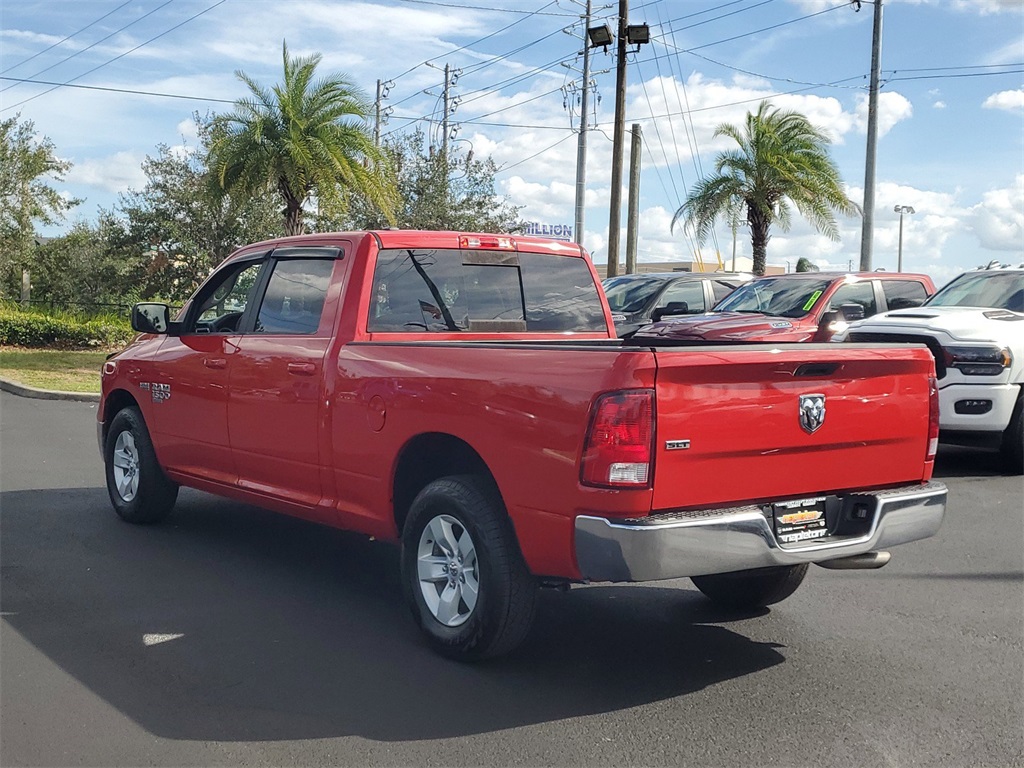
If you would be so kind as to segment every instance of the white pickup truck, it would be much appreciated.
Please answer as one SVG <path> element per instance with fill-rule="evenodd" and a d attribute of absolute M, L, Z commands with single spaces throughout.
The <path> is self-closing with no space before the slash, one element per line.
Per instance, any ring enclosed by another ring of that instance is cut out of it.
<path fill-rule="evenodd" d="M 934 354 L 940 393 L 940 442 L 997 447 L 1011 474 L 1024 474 L 1024 306 L 1024 266 L 1010 267 L 992 264 L 985 268 L 968 271 L 953 279 L 920 307 L 883 313 L 852 324 L 833 341 L 872 342 L 910 342 L 926 344 Z"/>

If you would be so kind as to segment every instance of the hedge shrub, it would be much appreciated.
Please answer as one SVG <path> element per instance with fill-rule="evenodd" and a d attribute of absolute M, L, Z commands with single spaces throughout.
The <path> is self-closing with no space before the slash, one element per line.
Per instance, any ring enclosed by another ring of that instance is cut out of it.
<path fill-rule="evenodd" d="M 72 348 L 91 347 L 117 347 L 126 345 L 135 335 L 127 319 L 123 319 L 112 316 L 88 319 L 66 314 L 46 314 L 34 311 L 24 311 L 14 305 L 3 302 L 0 306 L 0 345 L 28 347 Z"/>

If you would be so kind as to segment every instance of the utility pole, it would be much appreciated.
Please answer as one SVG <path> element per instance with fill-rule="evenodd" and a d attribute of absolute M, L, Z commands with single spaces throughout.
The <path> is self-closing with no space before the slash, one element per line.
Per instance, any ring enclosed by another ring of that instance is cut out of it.
<path fill-rule="evenodd" d="M 386 124 L 393 111 L 392 107 L 383 108 L 383 101 L 388 98 L 390 90 L 394 85 L 394 81 L 383 81 L 378 79 L 376 89 L 374 132 L 374 143 L 375 147 L 379 147 L 380 143 L 380 133 L 382 126 Z"/>
<path fill-rule="evenodd" d="M 871 3 L 874 7 L 867 133 L 865 177 L 860 264 L 860 270 L 866 272 L 872 269 L 873 230 L 874 206 L 879 83 L 881 68 L 881 48 L 883 5 L 882 0 L 863 0 Z M 856 10 L 860 8 L 861 0 L 853 0 Z"/>
<path fill-rule="evenodd" d="M 583 35 L 583 62 L 580 122 L 578 139 L 577 156 L 575 203 L 575 242 L 581 246 L 583 241 L 585 213 L 587 135 L 589 115 L 590 63 L 590 45 L 588 37 L 588 31 L 591 22 L 592 6 L 592 0 L 586 0 Z"/>
<path fill-rule="evenodd" d="M 380 142 L 381 112 L 382 90 L 382 82 L 379 78 L 376 82 L 375 114 L 374 133 L 374 146 L 379 148 Z"/>
<path fill-rule="evenodd" d="M 443 107 L 442 130 L 442 151 L 443 155 L 447 156 L 449 127 L 450 91 L 450 65 L 446 63 L 444 69 Z"/>
<path fill-rule="evenodd" d="M 629 195 L 627 212 L 626 257 L 626 274 L 634 274 L 636 270 L 638 230 L 638 221 L 641 150 L 642 138 L 640 125 L 635 123 L 632 126 L 629 184 Z"/>
<path fill-rule="evenodd" d="M 619 0 L 616 75 L 616 87 L 610 198 L 610 213 L 609 217 L 607 277 L 612 277 L 618 274 L 621 198 L 623 139 L 625 116 L 626 74 L 626 31 L 628 15 L 628 0 Z"/>

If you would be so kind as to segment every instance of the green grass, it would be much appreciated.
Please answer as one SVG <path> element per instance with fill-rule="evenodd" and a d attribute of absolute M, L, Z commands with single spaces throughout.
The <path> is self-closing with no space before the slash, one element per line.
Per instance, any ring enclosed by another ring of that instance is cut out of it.
<path fill-rule="evenodd" d="M 100 369 L 108 353 L 104 350 L 69 351 L 0 347 L 0 377 L 34 388 L 73 392 L 100 392 Z"/>

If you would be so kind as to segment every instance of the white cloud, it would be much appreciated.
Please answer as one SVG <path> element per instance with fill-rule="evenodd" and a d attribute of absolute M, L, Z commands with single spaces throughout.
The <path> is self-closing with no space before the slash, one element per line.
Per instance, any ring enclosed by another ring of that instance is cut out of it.
<path fill-rule="evenodd" d="M 1014 112 L 1024 109 L 1024 89 L 1002 91 L 991 95 L 983 102 L 982 107 L 988 109 L 996 109 Z"/>
<path fill-rule="evenodd" d="M 913 116 L 913 108 L 911 102 L 899 92 L 887 91 L 879 94 L 877 101 L 877 111 L 878 137 L 884 136 L 897 124 Z M 866 134 L 869 103 L 868 94 L 858 94 L 857 99 L 856 111 L 858 132 Z"/>
<path fill-rule="evenodd" d="M 934 109 L 946 109 L 947 105 L 945 101 L 939 100 L 932 104 Z"/>
<path fill-rule="evenodd" d="M 133 152 L 119 152 L 108 157 L 77 162 L 67 174 L 66 179 L 67 183 L 98 187 L 107 191 L 117 193 L 127 191 L 128 188 L 141 188 L 146 184 L 146 178 L 141 168 L 143 157 Z"/>
<path fill-rule="evenodd" d="M 1014 184 L 1008 188 L 992 190 L 985 193 L 981 203 L 971 208 L 969 220 L 975 234 L 984 248 L 999 251 L 1009 251 L 1020 254 L 1024 245 L 1024 174 L 1017 176 Z"/>

